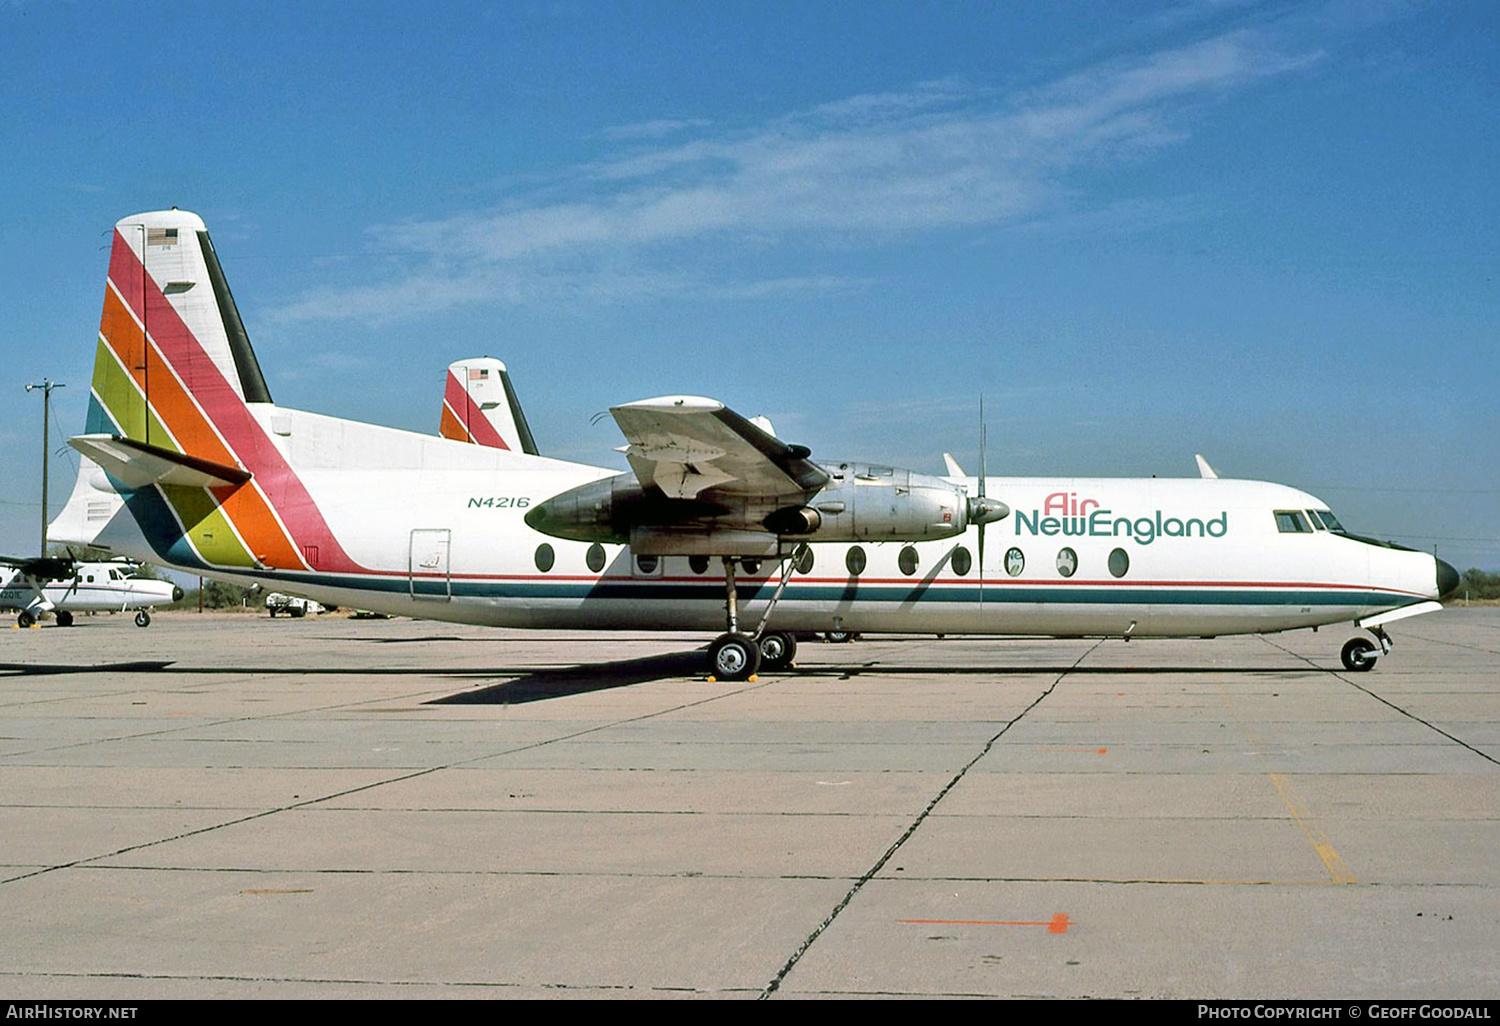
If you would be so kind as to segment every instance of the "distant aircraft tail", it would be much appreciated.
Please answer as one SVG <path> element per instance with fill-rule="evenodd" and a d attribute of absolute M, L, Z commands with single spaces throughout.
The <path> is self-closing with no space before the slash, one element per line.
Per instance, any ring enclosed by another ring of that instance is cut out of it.
<path fill-rule="evenodd" d="M 448 367 L 440 423 L 440 434 L 446 438 L 536 455 L 538 451 L 504 363 L 490 356 L 457 361 Z"/>

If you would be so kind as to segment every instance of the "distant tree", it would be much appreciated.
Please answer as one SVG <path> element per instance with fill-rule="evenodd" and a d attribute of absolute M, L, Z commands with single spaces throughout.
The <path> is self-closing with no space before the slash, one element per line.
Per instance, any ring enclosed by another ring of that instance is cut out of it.
<path fill-rule="evenodd" d="M 1500 573 L 1487 573 L 1476 568 L 1471 568 L 1462 573 L 1459 593 L 1470 599 L 1500 599 Z"/>
<path fill-rule="evenodd" d="M 247 588 L 213 580 L 205 580 L 203 588 L 203 604 L 205 608 L 220 608 L 239 607 L 245 604 L 252 595 L 259 595 Z M 196 605 L 196 596 L 192 596 L 193 602 Z"/>

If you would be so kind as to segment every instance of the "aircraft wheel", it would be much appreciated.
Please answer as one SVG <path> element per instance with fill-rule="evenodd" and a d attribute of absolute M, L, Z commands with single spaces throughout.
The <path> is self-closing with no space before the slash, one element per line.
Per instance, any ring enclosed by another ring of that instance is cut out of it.
<path fill-rule="evenodd" d="M 55 619 L 58 626 L 63 627 L 69 627 L 73 625 L 74 621 L 73 615 L 70 611 L 64 610 L 56 611 Z"/>
<path fill-rule="evenodd" d="M 742 634 L 731 633 L 720 636 L 711 646 L 709 652 L 709 669 L 712 676 L 719 681 L 746 681 L 756 673 L 760 662 L 760 648 L 754 640 Z"/>
<path fill-rule="evenodd" d="M 847 643 L 852 642 L 854 636 L 853 632 L 845 631 L 826 631 L 824 635 L 825 640 L 830 643 Z"/>
<path fill-rule="evenodd" d="M 29 611 L 23 610 L 18 614 L 17 621 L 19 627 L 24 628 L 31 628 L 36 622 L 36 616 Z"/>
<path fill-rule="evenodd" d="M 134 619 L 136 626 L 143 628 L 148 627 L 152 619 L 146 610 L 139 610 Z"/>
<path fill-rule="evenodd" d="M 292 618 L 300 618 L 305 614 L 305 609 L 295 606 L 290 608 L 289 612 Z"/>
<path fill-rule="evenodd" d="M 1372 669 L 1378 657 L 1371 654 L 1376 651 L 1376 646 L 1365 638 L 1353 638 L 1343 646 L 1341 653 L 1341 661 L 1346 669 L 1353 672 L 1364 672 Z"/>
<path fill-rule="evenodd" d="M 795 656 L 797 645 L 795 636 L 788 632 L 768 632 L 761 637 L 759 643 L 761 667 L 774 672 L 779 672 L 790 667 Z"/>

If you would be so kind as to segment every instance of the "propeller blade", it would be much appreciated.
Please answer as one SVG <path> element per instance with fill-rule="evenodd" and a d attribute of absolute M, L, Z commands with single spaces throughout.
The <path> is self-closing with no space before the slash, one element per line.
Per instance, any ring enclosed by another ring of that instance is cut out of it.
<path fill-rule="evenodd" d="M 981 504 L 985 503 L 987 470 L 986 455 L 987 427 L 985 422 L 983 397 L 981 393 L 979 406 L 980 422 L 979 456 L 980 462 L 978 482 L 978 499 Z M 983 580 L 985 561 L 985 526 L 987 521 L 981 517 L 978 521 L 978 555 L 980 566 L 980 579 Z"/>

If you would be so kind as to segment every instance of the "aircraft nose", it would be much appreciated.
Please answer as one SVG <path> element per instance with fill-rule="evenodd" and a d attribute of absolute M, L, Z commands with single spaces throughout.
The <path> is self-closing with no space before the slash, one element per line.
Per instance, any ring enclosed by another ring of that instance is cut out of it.
<path fill-rule="evenodd" d="M 180 586 L 174 585 L 172 593 L 172 600 L 174 603 L 182 601 L 184 594 L 183 590 Z"/>
<path fill-rule="evenodd" d="M 1460 575 L 1452 565 L 1440 559 L 1436 559 L 1436 575 L 1438 598 L 1444 598 L 1456 591 L 1461 582 Z"/>

